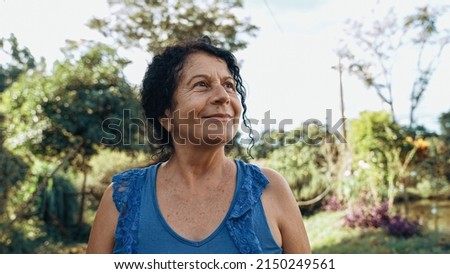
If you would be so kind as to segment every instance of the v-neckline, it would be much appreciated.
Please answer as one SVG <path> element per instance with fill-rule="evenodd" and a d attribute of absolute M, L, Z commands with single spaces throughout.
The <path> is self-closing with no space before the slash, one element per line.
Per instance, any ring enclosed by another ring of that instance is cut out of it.
<path fill-rule="evenodd" d="M 161 163 L 157 164 L 155 171 L 153 175 L 151 188 L 153 205 L 155 209 L 157 215 L 161 223 L 164 227 L 172 236 L 181 241 L 192 246 L 201 246 L 215 238 L 225 226 L 226 222 L 229 218 L 232 212 L 235 205 L 236 201 L 237 194 L 240 187 L 240 182 L 242 181 L 240 177 L 242 173 L 240 166 L 237 162 L 237 160 L 233 160 L 236 166 L 236 175 L 235 188 L 232 200 L 228 208 L 227 212 L 225 216 L 216 229 L 208 236 L 201 240 L 197 241 L 191 240 L 184 237 L 177 233 L 168 223 L 164 217 L 158 203 L 157 194 L 157 177 L 159 168 Z"/>

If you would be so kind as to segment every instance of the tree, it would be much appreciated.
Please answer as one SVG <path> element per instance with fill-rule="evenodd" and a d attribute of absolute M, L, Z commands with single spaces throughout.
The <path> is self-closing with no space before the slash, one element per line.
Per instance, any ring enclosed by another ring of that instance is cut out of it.
<path fill-rule="evenodd" d="M 350 182 L 347 187 L 352 195 L 357 196 L 366 192 L 370 193 L 374 200 L 380 202 L 388 198 L 390 207 L 392 205 L 408 166 L 417 150 L 412 144 L 413 140 L 409 142 L 398 124 L 392 120 L 389 114 L 383 111 L 377 112 L 370 112 L 366 111 L 361 113 L 359 118 L 351 121 L 348 136 L 349 144 L 353 154 L 353 176 L 354 181 Z"/>
<path fill-rule="evenodd" d="M 10 60 L 6 63 L 0 65 L 0 104 L 2 99 L 1 94 L 7 88 L 22 74 L 35 67 L 35 61 L 30 51 L 25 47 L 20 47 L 18 42 L 15 36 L 12 33 L 8 39 L 0 38 L 0 54 L 6 55 L 5 58 Z M 5 203 L 8 197 L 10 188 L 17 186 L 19 182 L 25 178 L 28 171 L 28 167 L 25 162 L 3 146 L 5 140 L 4 131 L 6 119 L 0 108 L 0 216 L 5 212 Z"/>
<path fill-rule="evenodd" d="M 202 1 L 194 0 L 170 1 L 150 0 L 121 1 L 107 0 L 112 10 L 111 18 L 94 18 L 89 22 L 88 26 L 99 31 L 106 37 L 111 37 L 120 45 L 126 48 L 133 47 L 142 48 L 151 53 L 159 52 L 163 48 L 176 42 L 189 40 L 206 35 L 210 36 L 218 45 L 233 51 L 239 49 L 245 48 L 246 42 L 241 39 L 240 35 L 247 34 L 254 37 L 258 27 L 251 25 L 248 18 L 240 20 L 233 14 L 233 10 L 242 8 L 242 0 L 231 0 L 227 1 L 215 0 Z"/>
<path fill-rule="evenodd" d="M 16 37 L 12 33 L 8 39 L 0 38 L 0 53 L 4 54 L 11 59 L 8 63 L 4 65 L 0 65 L 0 93 L 4 91 L 8 87 L 23 73 L 36 66 L 34 58 L 28 48 L 24 48 L 20 47 Z"/>
<path fill-rule="evenodd" d="M 395 122 L 396 117 L 394 104 L 393 87 L 394 83 L 393 70 L 396 60 L 396 56 L 404 49 L 415 49 L 416 70 L 417 74 L 413 80 L 410 95 L 410 103 L 409 124 L 411 128 L 416 124 L 415 112 L 427 89 L 433 74 L 438 66 L 438 62 L 445 48 L 450 42 L 450 28 L 440 29 L 438 22 L 441 16 L 447 11 L 446 7 L 433 8 L 429 6 L 417 8 L 415 13 L 400 20 L 392 8 L 382 19 L 377 19 L 370 25 L 357 21 L 349 21 L 347 31 L 356 43 L 357 48 L 344 50 L 347 54 L 341 55 L 351 60 L 348 70 L 365 83 L 367 87 L 374 90 L 383 102 L 389 106 L 391 115 Z"/>
<path fill-rule="evenodd" d="M 5 92 L 4 99 L 5 112 L 9 114 L 7 118 L 9 123 L 6 130 L 9 135 L 9 143 L 12 148 L 25 147 L 35 155 L 39 155 L 45 159 L 62 158 L 73 151 L 76 153 L 69 159 L 77 161 L 77 155 L 90 156 L 96 153 L 97 149 L 106 143 L 113 142 L 123 145 L 116 148 L 131 149 L 131 145 L 105 138 L 105 131 L 112 128 L 104 127 L 104 122 L 111 118 L 116 118 L 122 122 L 125 108 L 131 110 L 137 116 L 138 103 L 132 86 L 128 84 L 122 71 L 129 62 L 118 56 L 115 50 L 105 45 L 91 45 L 79 48 L 79 57 L 73 54 L 78 46 L 73 44 L 66 51 L 66 60 L 55 63 L 53 73 L 47 76 L 44 70 L 36 70 L 25 77 L 22 77 Z M 125 130 L 122 136 L 115 136 L 124 140 L 130 139 L 129 131 Z M 125 123 L 132 121 L 123 121 Z"/>
<path fill-rule="evenodd" d="M 415 112 L 424 94 L 427 89 L 432 76 L 438 65 L 438 61 L 441 56 L 444 49 L 450 42 L 450 27 L 443 30 L 438 29 L 438 19 L 447 11 L 448 7 L 440 8 L 432 8 L 428 6 L 425 6 L 417 9 L 417 13 L 406 17 L 404 24 L 404 28 L 408 31 L 417 32 L 412 38 L 411 42 L 419 48 L 416 67 L 417 69 L 417 76 L 413 84 L 410 98 L 411 102 L 410 111 L 410 126 L 415 126 Z M 424 56 L 429 52 L 426 51 L 432 51 L 430 60 L 426 60 Z"/>
<path fill-rule="evenodd" d="M 26 176 L 28 171 L 28 167 L 24 161 L 3 147 L 4 138 L 3 133 L 4 121 L 4 117 L 0 112 L 0 218 L 4 214 L 5 208 L 5 204 L 7 200 L 10 188 L 18 185 L 18 182 L 22 181 Z"/>
<path fill-rule="evenodd" d="M 21 77 L 2 94 L 3 100 L 1 107 L 7 115 L 5 125 L 6 138 L 5 145 L 17 152 L 21 152 L 31 165 L 37 159 L 48 163 L 51 169 L 39 175 L 32 197 L 17 210 L 18 216 L 32 209 L 30 206 L 41 200 L 39 196 L 50 188 L 63 187 L 67 180 L 58 177 L 58 172 L 65 168 L 83 174 L 78 224 L 82 223 L 87 174 L 89 170 L 88 160 L 97 153 L 100 148 L 105 147 L 131 151 L 141 144 L 138 140 L 141 126 L 144 122 L 140 117 L 134 88 L 128 84 L 122 70 L 129 62 L 118 56 L 116 51 L 106 45 L 86 42 L 79 44 L 72 41 L 65 50 L 66 59 L 55 63 L 53 71 L 49 76 L 44 68 L 38 68 Z M 125 117 L 125 111 L 129 111 L 130 117 Z M 136 125 L 131 125 L 136 121 L 141 121 Z"/>

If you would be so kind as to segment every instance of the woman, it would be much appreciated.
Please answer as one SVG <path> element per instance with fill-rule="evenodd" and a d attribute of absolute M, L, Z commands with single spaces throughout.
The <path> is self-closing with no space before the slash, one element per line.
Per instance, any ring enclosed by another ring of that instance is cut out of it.
<path fill-rule="evenodd" d="M 168 47 L 164 52 L 155 56 L 147 69 L 141 92 L 142 107 L 155 135 L 160 143 L 160 162 L 145 168 L 129 170 L 115 175 L 112 184 L 107 188 L 101 201 L 92 229 L 86 253 L 310 253 L 310 247 L 299 208 L 285 179 L 275 171 L 227 158 L 225 154 L 225 146 L 235 136 L 241 114 L 247 126 L 245 94 L 235 57 L 229 52 L 211 45 L 209 38 Z"/>

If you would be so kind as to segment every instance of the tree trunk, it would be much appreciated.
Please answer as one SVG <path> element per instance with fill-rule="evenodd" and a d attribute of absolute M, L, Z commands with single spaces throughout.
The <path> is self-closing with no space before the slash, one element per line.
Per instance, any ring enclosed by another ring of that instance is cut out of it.
<path fill-rule="evenodd" d="M 80 206 L 78 220 L 77 225 L 78 223 L 78 229 L 81 229 L 83 221 L 84 209 L 85 200 L 86 196 L 87 178 L 88 169 L 86 165 L 86 162 L 84 154 L 83 156 L 83 180 L 81 192 Z"/>

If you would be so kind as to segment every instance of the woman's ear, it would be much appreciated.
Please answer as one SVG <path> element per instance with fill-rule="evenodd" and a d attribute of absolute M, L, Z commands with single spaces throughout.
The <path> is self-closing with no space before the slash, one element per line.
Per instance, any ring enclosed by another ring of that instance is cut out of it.
<path fill-rule="evenodd" d="M 172 123 L 171 122 L 171 113 L 169 109 L 166 109 L 163 116 L 160 118 L 159 119 L 160 124 L 170 133 L 172 131 L 173 127 Z"/>

